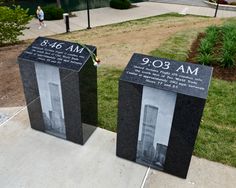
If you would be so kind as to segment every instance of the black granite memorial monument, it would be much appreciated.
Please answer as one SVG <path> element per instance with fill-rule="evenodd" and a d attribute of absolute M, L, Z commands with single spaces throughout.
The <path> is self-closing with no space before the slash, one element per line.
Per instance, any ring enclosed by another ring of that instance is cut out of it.
<path fill-rule="evenodd" d="M 97 70 L 93 63 L 91 52 L 96 53 L 96 47 L 90 46 L 82 46 L 76 43 L 74 43 L 47 38 L 39 37 L 18 57 L 18 61 L 29 115 L 31 126 L 34 129 L 80 144 L 84 144 L 96 128 L 97 124 Z"/>
<path fill-rule="evenodd" d="M 120 78 L 119 83 L 118 121 L 117 140 L 117 156 L 127 159 L 152 168 L 160 170 L 179 177 L 186 178 L 193 150 L 201 119 L 207 95 L 213 68 L 201 65 L 175 61 L 162 58 L 153 57 L 140 54 L 134 54 L 131 59 Z"/>

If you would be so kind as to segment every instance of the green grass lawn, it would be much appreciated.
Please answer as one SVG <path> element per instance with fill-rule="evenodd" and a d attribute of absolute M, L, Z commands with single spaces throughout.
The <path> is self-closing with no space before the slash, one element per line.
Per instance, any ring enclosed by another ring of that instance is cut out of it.
<path fill-rule="evenodd" d="M 99 67 L 98 70 L 98 111 L 99 115 L 98 117 L 99 127 L 101 127 L 108 130 L 116 132 L 117 122 L 118 99 L 118 81 L 121 74 L 122 70 L 117 69 L 113 68 L 109 68 Z"/>
<path fill-rule="evenodd" d="M 196 143 L 194 153 L 197 156 L 205 158 L 210 160 L 219 162 L 236 167 L 236 81 L 232 82 L 225 81 L 213 78 L 209 90 L 209 94 L 207 100 Z M 98 89 L 99 111 L 99 126 L 112 131 L 116 131 L 117 119 L 118 89 L 118 80 L 121 74 L 122 70 L 114 68 L 107 68 L 101 66 L 98 70 Z M 151 55 L 173 59 L 179 61 L 185 61 L 192 42 L 200 30 L 189 30 L 187 31 L 177 33 L 162 44 L 161 47 L 150 52 Z"/>
<path fill-rule="evenodd" d="M 206 158 L 210 160 L 216 161 L 236 167 L 236 81 L 232 82 L 229 82 L 217 79 L 213 79 L 210 87 L 206 105 L 205 107 L 203 116 L 194 152 L 195 155 Z"/>
<path fill-rule="evenodd" d="M 195 30 L 197 29 L 193 29 L 185 31 L 184 31 L 176 33 L 176 34 L 171 37 L 161 45 L 161 48 L 156 49 L 150 52 L 151 55 L 156 56 L 163 57 L 180 61 L 185 61 L 188 56 L 188 52 L 190 49 L 193 39 L 196 38 L 199 32 L 203 31 L 203 29 Z"/>

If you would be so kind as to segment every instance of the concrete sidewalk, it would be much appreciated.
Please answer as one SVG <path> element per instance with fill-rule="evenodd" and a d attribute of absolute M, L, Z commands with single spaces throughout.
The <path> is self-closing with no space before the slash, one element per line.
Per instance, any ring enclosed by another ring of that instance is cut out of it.
<path fill-rule="evenodd" d="M 193 155 L 187 179 L 181 179 L 155 170 L 151 170 L 144 166 L 116 157 L 115 153 L 116 145 L 116 134 L 106 130 L 98 128 L 84 146 L 78 145 L 34 130 L 30 128 L 27 110 L 28 109 L 24 108 L 13 117 L 0 125 L 0 182 L 1 188 L 17 188 L 21 187 L 28 188 L 62 187 L 75 188 L 132 188 L 160 188 L 165 187 L 186 188 L 201 187 L 228 188 L 235 187 L 236 183 L 236 169 L 228 166 L 198 158 Z"/>
<path fill-rule="evenodd" d="M 204 7 L 208 5 L 204 3 L 204 0 L 190 0 L 192 1 L 188 0 L 174 0 L 176 1 L 170 0 L 149 0 L 152 2 L 164 3 L 173 4 L 189 5 L 192 6 L 197 6 L 201 7 L 200 6 Z"/>
<path fill-rule="evenodd" d="M 135 3 L 136 7 L 126 10 L 121 10 L 113 9 L 109 7 L 94 9 L 90 10 L 91 27 L 101 26 L 109 24 L 124 22 L 125 21 L 138 19 L 153 16 L 159 15 L 172 12 L 176 12 L 179 13 L 184 11 L 185 13 L 189 14 L 205 16 L 213 16 L 215 11 L 213 8 L 192 6 L 160 3 L 152 2 L 144 2 L 140 3 Z M 46 21 L 47 27 L 39 30 L 38 27 L 38 21 L 35 19 L 33 19 L 28 26 L 30 29 L 24 30 L 24 36 L 20 36 L 19 39 L 22 40 L 29 39 L 33 39 L 39 36 L 48 36 L 56 34 L 65 33 L 65 24 L 63 20 L 50 21 Z M 87 14 L 86 10 L 82 11 L 75 12 L 76 17 L 70 18 L 70 30 L 74 31 L 88 28 L 87 27 Z M 230 11 L 218 10 L 218 17 L 236 17 L 236 11 Z"/>

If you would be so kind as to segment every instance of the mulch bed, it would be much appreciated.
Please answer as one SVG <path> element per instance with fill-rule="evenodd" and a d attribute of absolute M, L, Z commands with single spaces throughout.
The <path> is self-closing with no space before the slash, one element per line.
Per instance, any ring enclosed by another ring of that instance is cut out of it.
<path fill-rule="evenodd" d="M 213 77 L 216 78 L 229 81 L 236 81 L 236 67 L 230 68 L 224 68 L 218 65 L 213 65 Z M 190 51 L 188 55 L 187 62 L 189 62 L 198 64 L 198 61 L 197 63 L 196 58 L 198 54 L 197 50 L 200 44 L 201 39 L 205 37 L 205 35 L 204 33 L 200 33 L 197 38 L 192 44 Z"/>

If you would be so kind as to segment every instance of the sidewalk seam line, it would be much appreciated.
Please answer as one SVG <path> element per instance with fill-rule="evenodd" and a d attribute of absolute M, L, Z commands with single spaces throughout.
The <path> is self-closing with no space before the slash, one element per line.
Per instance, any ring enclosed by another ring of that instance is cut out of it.
<path fill-rule="evenodd" d="M 2 126 L 16 116 L 21 112 L 27 108 L 27 106 L 24 107 L 19 110 L 9 118 L 0 124 L 0 128 Z"/>
<path fill-rule="evenodd" d="M 144 186 L 146 182 L 150 169 L 150 167 L 148 167 L 148 168 L 143 179 L 142 183 L 140 188 L 144 188 Z"/>

